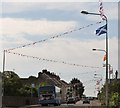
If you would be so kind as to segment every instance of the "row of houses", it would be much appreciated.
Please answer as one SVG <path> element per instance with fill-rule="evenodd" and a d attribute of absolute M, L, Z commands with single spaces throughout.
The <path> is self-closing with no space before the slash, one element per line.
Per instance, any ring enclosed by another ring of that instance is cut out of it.
<path fill-rule="evenodd" d="M 33 87 L 37 85 L 41 86 L 46 85 L 54 85 L 60 88 L 61 88 L 61 97 L 64 102 L 66 99 L 67 94 L 68 90 L 70 87 L 70 86 L 66 81 L 62 80 L 61 80 L 59 76 L 46 70 L 45 68 L 44 70 L 41 71 L 43 72 L 39 72 L 37 77 L 31 76 L 28 78 L 22 78 L 20 79 L 23 84 L 31 84 L 32 87 L 33 85 Z"/>
<path fill-rule="evenodd" d="M 49 71 L 45 69 L 40 72 L 38 72 L 38 76 L 37 77 L 33 76 L 31 76 L 27 78 L 20 78 L 20 82 L 25 85 L 29 85 L 34 88 L 34 87 L 37 88 L 41 86 L 48 85 L 53 85 L 59 87 L 61 91 L 61 99 L 64 103 L 66 101 L 68 96 L 68 91 L 71 94 L 75 94 L 75 91 L 72 91 L 71 93 L 70 88 L 72 87 L 70 83 L 69 85 L 66 81 L 60 79 L 60 77 L 54 73 Z M 7 106 L 12 106 L 16 107 L 21 106 L 32 104 L 37 104 L 38 102 L 38 97 L 34 96 L 31 95 L 31 97 L 21 96 L 9 96 L 5 95 L 7 96 L 2 96 L 2 104 L 4 107 Z M 7 71 L 7 74 L 10 74 L 11 78 L 12 77 L 11 75 L 11 71 Z"/>

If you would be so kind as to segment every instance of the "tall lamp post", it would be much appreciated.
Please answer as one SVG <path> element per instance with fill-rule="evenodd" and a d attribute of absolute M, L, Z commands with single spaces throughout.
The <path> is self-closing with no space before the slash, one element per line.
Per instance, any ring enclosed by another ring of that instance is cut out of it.
<path fill-rule="evenodd" d="M 106 53 L 106 107 L 108 108 L 109 107 L 109 103 L 108 92 L 108 33 L 106 31 L 106 51 L 105 49 Z M 100 15 L 102 14 L 94 13 L 90 13 L 86 11 L 81 11 L 82 14 L 86 14 L 95 15 Z M 106 25 L 106 29 L 108 24 L 107 18 L 104 14 L 103 16 L 105 17 Z"/>
<path fill-rule="evenodd" d="M 3 53 L 3 66 L 2 79 L 2 96 L 4 96 L 4 77 L 5 65 L 5 54 L 6 50 L 4 50 Z"/>
<path fill-rule="evenodd" d="M 5 70 L 5 49 L 3 52 L 3 73 Z"/>

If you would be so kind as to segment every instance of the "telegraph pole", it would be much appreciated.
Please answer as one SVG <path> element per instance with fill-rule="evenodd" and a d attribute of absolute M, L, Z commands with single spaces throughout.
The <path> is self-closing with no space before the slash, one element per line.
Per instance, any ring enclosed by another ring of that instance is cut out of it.
<path fill-rule="evenodd" d="M 5 49 L 3 52 L 3 73 L 5 70 Z"/>
<path fill-rule="evenodd" d="M 4 77 L 5 65 L 5 51 L 7 50 L 4 50 L 3 53 L 3 66 L 2 79 L 2 96 L 4 96 Z"/>

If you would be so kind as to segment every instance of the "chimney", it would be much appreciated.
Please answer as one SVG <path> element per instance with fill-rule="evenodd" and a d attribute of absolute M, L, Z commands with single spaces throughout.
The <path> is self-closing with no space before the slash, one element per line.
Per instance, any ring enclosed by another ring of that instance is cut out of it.
<path fill-rule="evenodd" d="M 47 69 L 43 69 L 42 72 L 45 73 L 47 72 Z"/>

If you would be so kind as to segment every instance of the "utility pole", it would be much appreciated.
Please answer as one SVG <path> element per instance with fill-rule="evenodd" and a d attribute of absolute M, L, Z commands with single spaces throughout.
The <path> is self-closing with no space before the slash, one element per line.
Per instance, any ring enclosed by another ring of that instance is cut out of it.
<path fill-rule="evenodd" d="M 5 49 L 3 52 L 3 73 L 5 70 Z"/>
<path fill-rule="evenodd" d="M 107 29 L 106 36 L 106 51 L 105 49 L 106 53 L 106 96 L 105 94 L 106 98 L 106 107 L 109 108 L 109 104 L 108 91 L 108 23 L 107 16 L 103 15 L 105 19 L 106 25 L 106 31 Z M 87 14 L 96 15 L 100 15 L 102 14 L 96 13 L 92 13 L 85 11 L 81 11 L 82 14 Z"/>
<path fill-rule="evenodd" d="M 3 53 L 3 66 L 2 79 L 2 96 L 4 96 L 4 77 L 5 65 L 5 51 L 7 50 L 4 50 Z"/>

